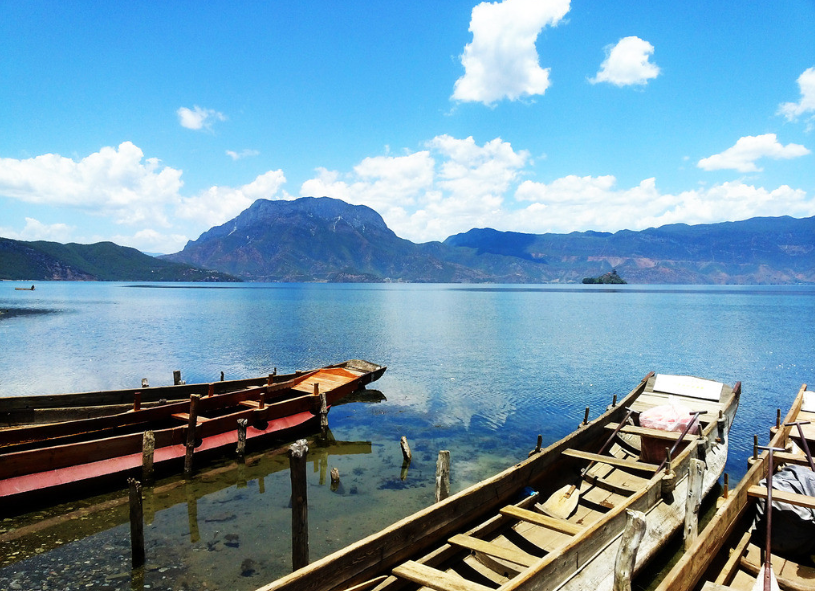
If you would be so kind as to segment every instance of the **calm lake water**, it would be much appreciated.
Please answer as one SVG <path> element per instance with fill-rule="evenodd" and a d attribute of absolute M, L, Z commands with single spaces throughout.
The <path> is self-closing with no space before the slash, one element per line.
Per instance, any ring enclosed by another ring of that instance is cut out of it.
<path fill-rule="evenodd" d="M 35 292 L 14 291 L 15 283 L 0 284 L 0 368 L 1 396 L 136 387 L 146 377 L 152 385 L 171 384 L 173 370 L 180 369 L 186 382 L 215 381 L 223 370 L 228 379 L 317 367 L 357 357 L 389 366 L 383 378 L 370 387 L 384 394 L 384 402 L 337 405 L 329 414 L 332 442 L 311 438 L 309 485 L 311 560 L 318 558 L 432 503 L 436 454 L 441 449 L 451 450 L 451 484 L 454 493 L 524 458 L 540 432 L 546 445 L 575 429 L 588 405 L 594 417 L 617 395 L 627 394 L 648 371 L 695 375 L 744 385 L 727 468 L 733 482 L 744 474 L 754 432 L 764 445 L 777 408 L 787 409 L 801 383 L 815 384 L 815 287 L 537 286 L 258 284 L 204 285 L 199 284 L 39 283 Z M 148 566 L 143 587 L 153 589 L 254 589 L 290 571 L 291 557 L 288 462 L 284 449 L 271 449 L 240 467 L 226 459 L 187 483 L 177 478 L 160 481 L 145 497 Z M 123 496 L 114 493 L 0 520 L 0 589 L 131 589 L 127 511 Z M 402 474 L 399 437 L 409 439 L 415 457 L 406 475 Z M 326 472 L 337 466 L 343 483 L 332 492 Z"/>

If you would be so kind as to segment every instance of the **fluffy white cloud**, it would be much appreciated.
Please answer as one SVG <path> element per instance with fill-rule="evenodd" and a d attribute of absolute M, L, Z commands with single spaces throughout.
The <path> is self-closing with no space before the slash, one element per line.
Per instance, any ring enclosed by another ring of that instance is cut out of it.
<path fill-rule="evenodd" d="M 534 233 L 551 232 L 568 232 L 579 230 L 616 231 L 622 229 L 638 230 L 673 223 L 711 223 L 740 220 L 752 217 L 789 215 L 803 217 L 815 215 L 815 200 L 808 198 L 805 191 L 793 189 L 785 185 L 773 190 L 749 185 L 739 181 L 723 183 L 706 188 L 682 192 L 678 194 L 660 193 L 653 178 L 643 180 L 639 185 L 626 189 L 617 189 L 614 176 L 590 177 L 566 176 L 548 184 L 525 181 L 516 190 L 516 200 L 534 202 L 519 211 L 509 212 L 500 220 L 501 228 Z"/>
<path fill-rule="evenodd" d="M 212 126 L 215 121 L 226 121 L 226 115 L 212 109 L 207 109 L 194 105 L 193 110 L 183 106 L 176 111 L 181 126 L 188 129 L 197 130 L 205 129 L 211 130 Z"/>
<path fill-rule="evenodd" d="M 270 199 L 275 198 L 279 189 L 286 181 L 282 170 L 273 170 L 260 175 L 252 182 L 237 188 L 222 186 L 214 186 L 192 197 L 182 197 L 174 213 L 179 217 L 197 222 L 207 228 L 221 224 L 233 218 L 249 206 L 256 200 L 261 198 Z"/>
<path fill-rule="evenodd" d="M 799 117 L 808 113 L 815 113 L 815 66 L 804 71 L 797 80 L 800 89 L 801 97 L 800 101 L 796 103 L 789 102 L 779 105 L 779 114 L 783 115 L 790 121 L 795 121 Z M 807 130 L 811 130 L 815 122 L 815 114 L 808 119 Z"/>
<path fill-rule="evenodd" d="M 427 150 L 397 157 L 385 156 L 365 159 L 348 174 L 318 168 L 316 177 L 304 182 L 299 193 L 304 196 L 331 196 L 351 203 L 368 205 L 378 211 L 398 235 L 419 241 L 439 239 L 453 233 L 479 225 L 487 225 L 501 209 L 504 195 L 529 160 L 528 151 L 514 151 L 510 144 L 498 138 L 479 146 L 472 137 L 459 139 L 443 134 L 426 143 Z"/>
<path fill-rule="evenodd" d="M 157 253 L 166 254 L 178 252 L 184 247 L 188 239 L 185 235 L 171 233 L 167 234 L 158 232 L 152 229 L 145 229 L 139 231 L 132 235 L 122 235 L 118 234 L 113 236 L 101 237 L 88 241 L 91 242 L 96 242 L 104 240 L 109 240 L 119 245 L 132 247 L 146 253 Z"/>
<path fill-rule="evenodd" d="M 654 51 L 654 47 L 648 42 L 635 36 L 630 36 L 622 39 L 614 46 L 610 45 L 605 48 L 606 58 L 602 63 L 600 69 L 594 78 L 588 79 L 592 84 L 607 82 L 617 86 L 640 85 L 647 84 L 648 80 L 656 78 L 660 72 L 659 68 L 648 60 Z"/>
<path fill-rule="evenodd" d="M 27 217 L 25 219 L 26 224 L 24 228 L 18 232 L 10 228 L 0 228 L 0 236 L 16 240 L 33 241 L 42 240 L 60 242 L 68 242 L 75 228 L 63 223 L 49 224 L 45 224 L 33 218 Z"/>
<path fill-rule="evenodd" d="M 763 170 L 756 166 L 755 161 L 761 158 L 784 159 L 790 159 L 810 154 L 810 150 L 802 145 L 790 143 L 784 147 L 779 143 L 775 134 L 770 133 L 758 136 L 748 136 L 740 138 L 735 145 L 722 152 L 700 160 L 696 166 L 708 171 L 726 169 L 736 170 L 740 172 L 757 172 Z"/>
<path fill-rule="evenodd" d="M 557 25 L 570 9 L 570 0 L 505 0 L 501 2 L 482 2 L 473 8 L 469 30 L 473 35 L 473 41 L 465 46 L 461 61 L 465 69 L 464 75 L 456 81 L 452 99 L 465 102 L 482 102 L 488 105 L 505 98 L 512 100 L 535 95 L 542 95 L 549 86 L 549 69 L 540 68 L 535 42 L 543 27 Z"/>
<path fill-rule="evenodd" d="M 124 142 L 116 148 L 107 147 L 78 161 L 55 154 L 47 154 L 24 160 L 0 158 L 0 195 L 35 204 L 72 207 L 113 219 L 115 223 L 138 224 L 148 221 L 167 226 L 168 222 L 164 212 L 165 205 L 176 202 L 181 185 L 181 170 L 161 166 L 157 158 L 144 159 L 143 151 L 130 142 Z"/>
<path fill-rule="evenodd" d="M 226 150 L 226 154 L 234 161 L 236 161 L 243 158 L 256 156 L 260 154 L 260 152 L 256 150 L 249 149 L 245 149 L 239 152 L 230 150 Z"/>

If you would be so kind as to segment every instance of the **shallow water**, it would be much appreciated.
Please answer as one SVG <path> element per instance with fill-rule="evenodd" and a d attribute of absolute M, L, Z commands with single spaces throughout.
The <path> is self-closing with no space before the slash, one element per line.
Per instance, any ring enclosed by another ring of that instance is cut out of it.
<path fill-rule="evenodd" d="M 354 403 L 334 407 L 329 415 L 332 437 L 343 446 L 312 439 L 309 479 L 310 558 L 314 560 L 431 503 L 437 450 L 450 449 L 453 493 L 514 463 L 533 447 L 538 432 L 548 444 L 573 430 L 588 405 L 594 417 L 615 395 L 624 396 L 649 371 L 689 374 L 743 384 L 742 404 L 733 429 L 727 469 L 733 483 L 743 474 L 755 432 L 764 444 L 777 407 L 786 409 L 802 383 L 812 383 L 815 372 L 815 287 L 722 288 L 614 286 L 306 285 L 277 284 L 140 286 L 112 283 L 41 283 L 34 292 L 14 292 L 14 283 L 0 283 L 0 310 L 46 311 L 42 314 L 0 314 L 0 396 L 135 387 L 146 376 L 152 385 L 169 384 L 176 368 L 188 382 L 243 377 L 315 367 L 351 358 L 363 358 L 390 367 L 374 386 L 387 400 L 373 404 Z M 146 529 L 148 566 L 143 583 L 153 589 L 253 589 L 289 571 L 291 564 L 289 481 L 285 454 L 268 451 L 241 468 L 225 460 L 214 474 L 200 473 L 190 485 L 174 478 L 158 482 L 153 493 L 154 516 Z M 126 507 L 115 494 L 88 501 L 73 501 L 56 508 L 0 521 L 0 589 L 19 587 L 131 589 Z M 408 436 L 415 459 L 403 480 L 399 436 Z M 334 466 L 341 472 L 341 489 L 332 492 L 326 473 Z M 76 516 L 64 525 L 46 526 L 66 512 Z"/>

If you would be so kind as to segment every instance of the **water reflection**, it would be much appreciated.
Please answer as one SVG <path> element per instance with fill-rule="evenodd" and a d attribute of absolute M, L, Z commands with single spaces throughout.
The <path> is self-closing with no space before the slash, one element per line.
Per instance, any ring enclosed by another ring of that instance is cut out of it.
<path fill-rule="evenodd" d="M 118 492 L 3 520 L 4 533 L 0 533 L 0 566 L 4 567 L 71 543 L 129 523 L 129 508 L 127 490 Z M 179 477 L 167 478 L 143 489 L 144 520 L 146 525 L 153 525 L 159 513 L 183 505 L 186 509 L 186 527 L 189 533 L 189 542 L 194 545 L 201 541 L 199 501 L 233 487 L 237 490 L 246 489 L 255 484 L 257 496 L 266 494 L 266 478 L 289 469 L 288 446 L 282 446 L 268 451 L 247 455 L 244 461 L 230 460 L 199 472 L 189 481 Z M 319 473 L 319 485 L 324 487 L 330 459 L 336 456 L 372 454 L 371 441 L 336 441 L 329 430 L 326 437 L 316 436 L 307 439 L 309 448 L 308 462 L 312 464 L 314 473 Z M 223 512 L 204 516 L 203 520 L 205 524 L 225 523 L 235 519 L 232 513 Z"/>

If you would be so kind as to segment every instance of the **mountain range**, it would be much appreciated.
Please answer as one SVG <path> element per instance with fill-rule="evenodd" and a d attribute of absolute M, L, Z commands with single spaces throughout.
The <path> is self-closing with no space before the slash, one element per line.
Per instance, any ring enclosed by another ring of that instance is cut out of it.
<path fill-rule="evenodd" d="M 815 283 L 815 217 L 800 219 L 790 217 L 756 218 L 744 221 L 697 225 L 675 224 L 638 231 L 529 234 L 483 228 L 451 236 L 443 242 L 415 243 L 397 236 L 374 209 L 325 197 L 306 197 L 294 200 L 258 200 L 229 222 L 208 230 L 178 253 L 155 258 L 132 249 L 105 242 L 91 245 L 26 242 L 0 238 L 0 279 L 31 279 L 155 281 L 382 282 L 582 283 L 583 278 L 601 276 L 615 270 L 627 283 L 698 284 L 774 284 Z"/>
<path fill-rule="evenodd" d="M 443 242 L 415 243 L 398 237 L 372 208 L 325 197 L 306 197 L 289 201 L 258 200 L 231 221 L 207 231 L 180 252 L 163 258 L 223 272 L 251 281 L 359 281 L 540 283 L 580 283 L 584 277 L 601 275 L 615 269 L 628 283 L 721 284 L 768 284 L 815 283 L 815 218 L 754 218 L 746 221 L 699 225 L 673 224 L 641 231 L 597 232 L 590 231 L 565 234 L 528 234 L 477 228 L 448 238 Z"/>

